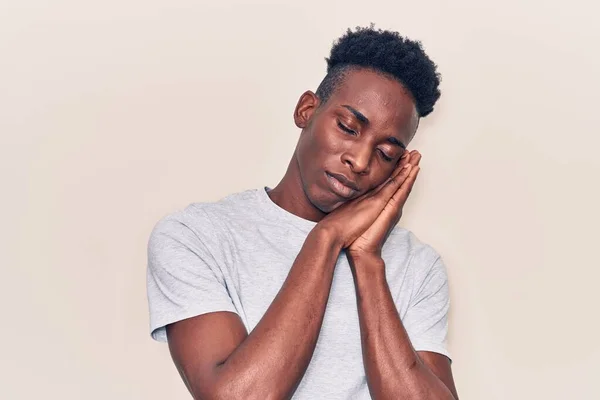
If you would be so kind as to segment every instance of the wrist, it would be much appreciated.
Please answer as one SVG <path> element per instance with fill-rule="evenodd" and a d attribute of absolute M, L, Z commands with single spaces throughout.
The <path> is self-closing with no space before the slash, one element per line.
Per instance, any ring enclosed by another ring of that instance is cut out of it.
<path fill-rule="evenodd" d="M 358 298 L 360 302 L 369 301 L 365 299 L 371 299 L 379 297 L 379 294 L 382 293 L 387 286 L 387 280 L 385 272 L 385 266 L 383 262 L 374 260 L 368 264 L 360 261 L 352 267 L 353 276 Z"/>
<path fill-rule="evenodd" d="M 358 281 L 371 280 L 378 280 L 385 279 L 385 263 L 379 254 L 371 253 L 352 253 L 348 251 L 347 254 L 349 262 L 356 280 Z"/>
<path fill-rule="evenodd" d="M 310 235 L 315 237 L 318 242 L 323 243 L 337 251 L 339 253 L 343 248 L 343 241 L 337 231 L 334 227 L 324 224 L 318 223 L 309 234 Z"/>
<path fill-rule="evenodd" d="M 354 251 L 348 248 L 347 253 L 350 264 L 354 267 L 357 263 L 362 268 L 369 268 L 371 269 L 376 268 L 381 269 L 385 268 L 385 264 L 379 252 Z"/>

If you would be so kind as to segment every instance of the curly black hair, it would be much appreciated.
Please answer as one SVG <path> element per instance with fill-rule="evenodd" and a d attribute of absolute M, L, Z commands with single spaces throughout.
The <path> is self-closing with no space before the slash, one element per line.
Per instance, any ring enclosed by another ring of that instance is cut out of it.
<path fill-rule="evenodd" d="M 420 117 L 426 116 L 432 112 L 434 105 L 440 96 L 439 85 L 441 77 L 437 71 L 437 67 L 425 53 L 420 42 L 411 40 L 401 36 L 398 32 L 376 29 L 372 23 L 370 27 L 357 27 L 355 31 L 348 29 L 345 35 L 339 38 L 334 44 L 327 62 L 327 74 L 317 89 L 316 94 L 324 104 L 342 81 L 348 71 L 358 68 L 366 68 L 383 74 L 399 81 L 413 96 L 416 104 L 417 111 Z"/>

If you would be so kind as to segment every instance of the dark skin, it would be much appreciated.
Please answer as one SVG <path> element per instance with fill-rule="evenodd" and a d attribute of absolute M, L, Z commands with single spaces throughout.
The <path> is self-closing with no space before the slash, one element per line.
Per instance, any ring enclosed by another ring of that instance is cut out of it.
<path fill-rule="evenodd" d="M 187 387 L 196 399 L 284 399 L 291 398 L 311 359 L 322 323 L 336 261 L 341 251 L 347 251 L 355 281 L 365 369 L 370 392 L 373 399 L 458 399 L 448 358 L 436 353 L 415 351 L 402 324 L 385 279 L 385 265 L 381 257 L 381 248 L 389 232 L 399 220 L 404 205 L 419 172 L 420 153 L 403 150 L 415 134 L 418 123 L 418 116 L 412 96 L 398 82 L 368 70 L 350 71 L 343 82 L 324 105 L 310 90 L 301 96 L 294 114 L 295 123 L 302 131 L 296 150 L 283 180 L 268 194 L 276 204 L 294 214 L 318 223 L 308 236 L 277 296 L 252 332 L 248 335 L 240 318 L 233 313 L 217 312 L 186 319 L 167 326 L 169 346 L 174 361 Z"/>

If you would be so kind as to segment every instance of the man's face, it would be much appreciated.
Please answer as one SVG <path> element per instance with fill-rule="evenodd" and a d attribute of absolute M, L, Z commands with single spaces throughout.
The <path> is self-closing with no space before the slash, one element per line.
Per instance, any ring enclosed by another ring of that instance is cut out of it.
<path fill-rule="evenodd" d="M 368 70 L 349 70 L 343 82 L 330 97 L 326 104 L 315 105 L 315 95 L 305 93 L 298 103 L 295 116 L 297 125 L 303 128 L 296 152 L 303 189 L 311 203 L 320 210 L 327 213 L 383 183 L 391 174 L 416 130 L 418 123 L 418 115 L 412 96 L 396 81 Z"/>

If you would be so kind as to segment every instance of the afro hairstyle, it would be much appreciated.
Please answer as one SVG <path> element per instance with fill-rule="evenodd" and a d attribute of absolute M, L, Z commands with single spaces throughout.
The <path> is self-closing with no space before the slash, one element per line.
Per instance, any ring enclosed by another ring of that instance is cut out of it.
<path fill-rule="evenodd" d="M 420 42 L 408 39 L 393 31 L 376 29 L 372 23 L 370 27 L 357 27 L 354 32 L 349 28 L 346 33 L 334 42 L 329 58 L 326 58 L 327 64 L 327 74 L 317 89 L 316 94 L 323 104 L 327 102 L 331 95 L 343 81 L 349 71 L 363 68 L 371 70 L 398 81 L 410 92 L 414 99 L 419 116 L 424 117 L 431 113 L 436 102 L 440 96 L 440 92 L 438 88 L 441 78 L 436 66 L 424 51 Z"/>

